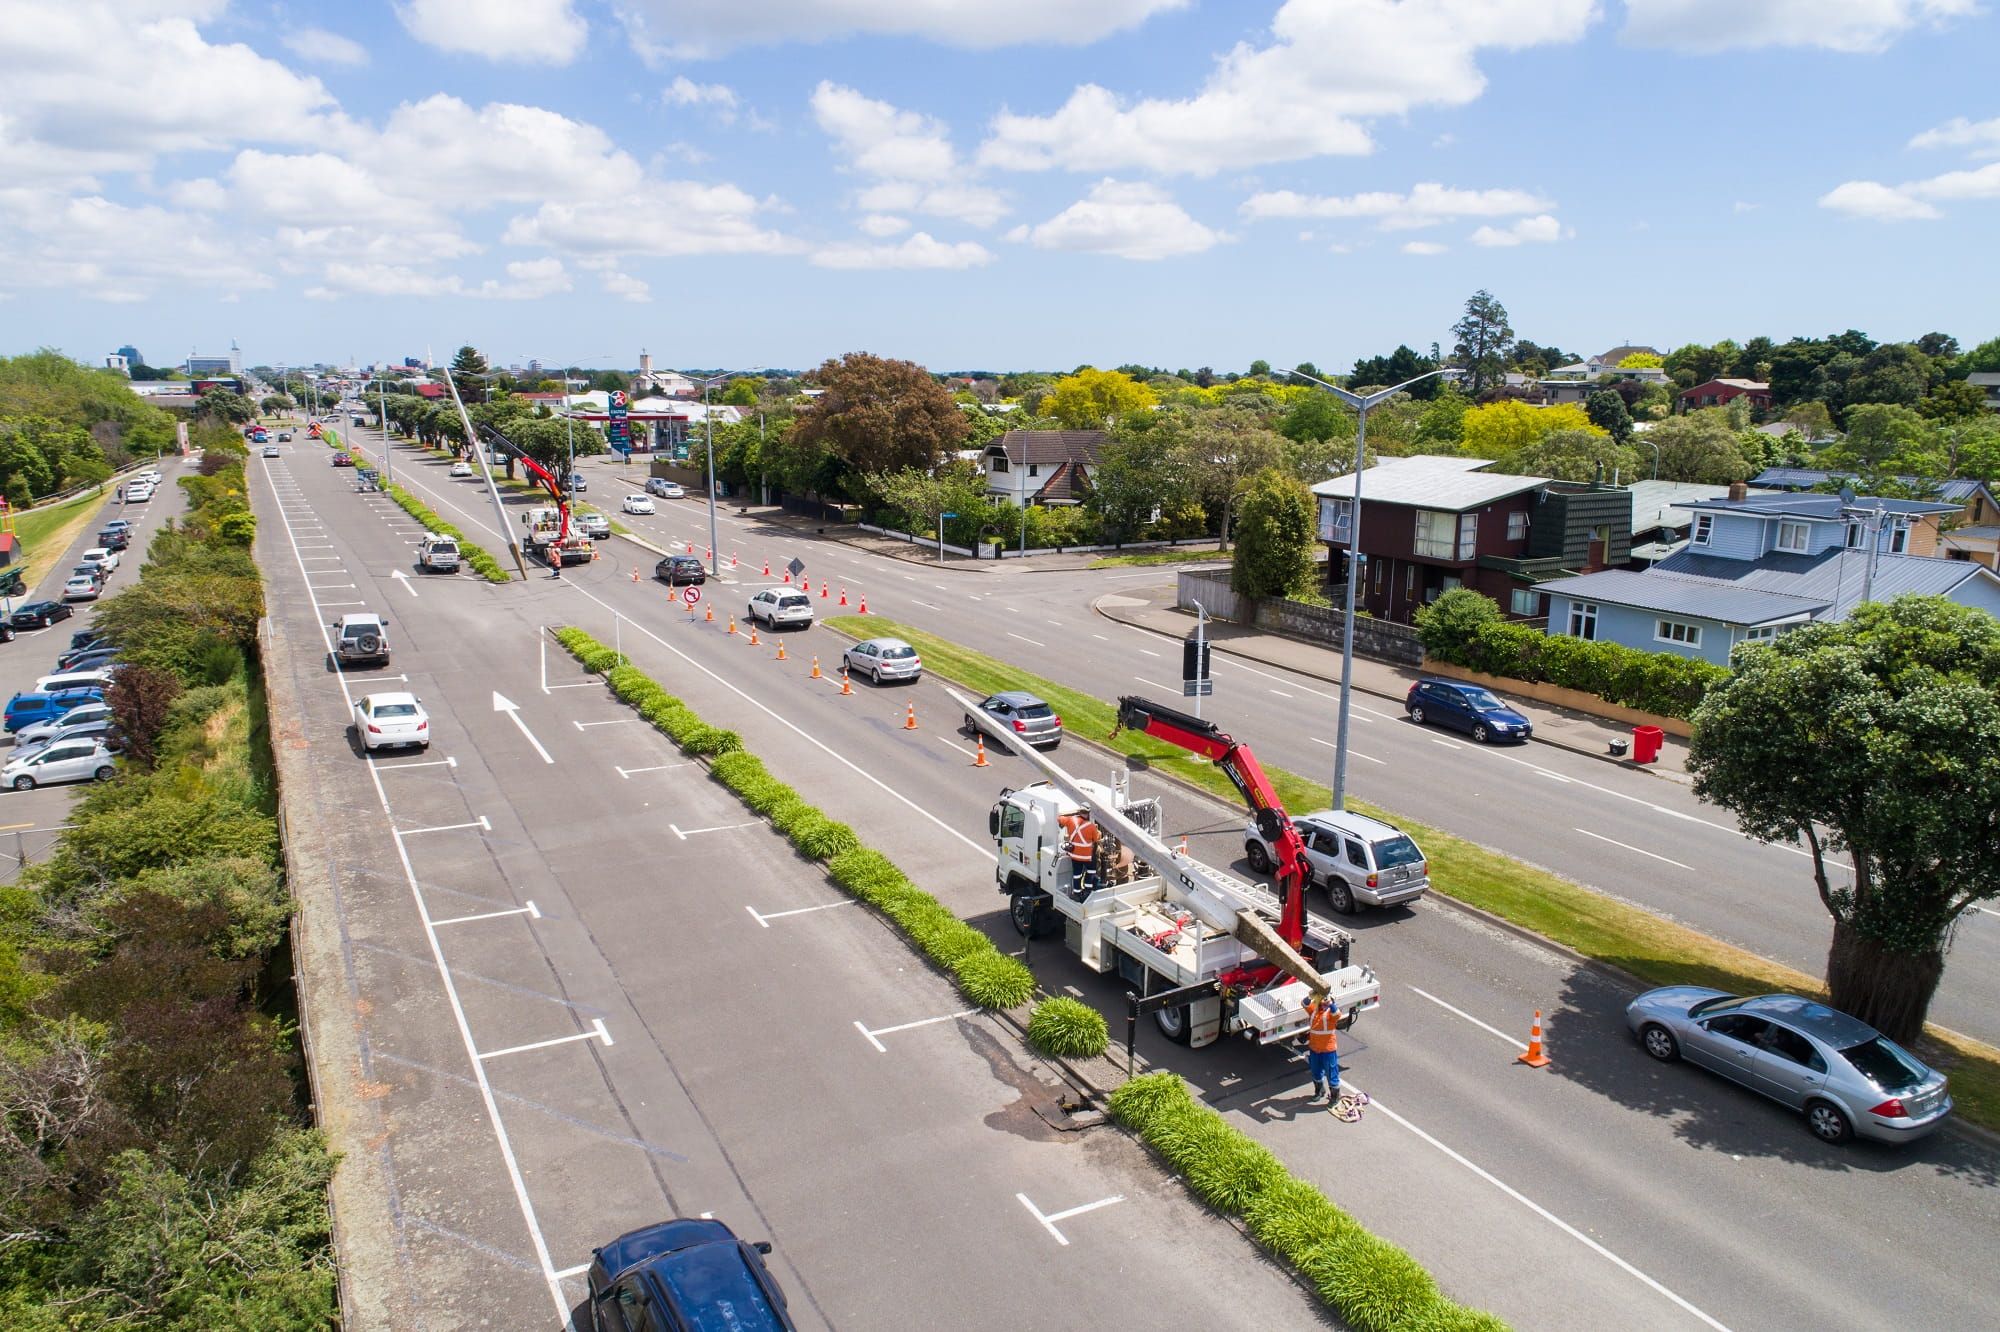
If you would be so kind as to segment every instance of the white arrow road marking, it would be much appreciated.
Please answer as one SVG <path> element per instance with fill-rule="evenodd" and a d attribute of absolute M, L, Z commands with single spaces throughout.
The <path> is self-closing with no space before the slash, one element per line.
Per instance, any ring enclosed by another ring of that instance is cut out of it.
<path fill-rule="evenodd" d="M 391 576 L 399 581 L 414 599 L 419 597 L 409 576 L 402 569 L 391 570 Z"/>
<path fill-rule="evenodd" d="M 494 711 L 506 713 L 527 740 L 546 763 L 553 764 L 554 760 L 518 715 L 518 705 L 496 691 L 492 694 Z"/>

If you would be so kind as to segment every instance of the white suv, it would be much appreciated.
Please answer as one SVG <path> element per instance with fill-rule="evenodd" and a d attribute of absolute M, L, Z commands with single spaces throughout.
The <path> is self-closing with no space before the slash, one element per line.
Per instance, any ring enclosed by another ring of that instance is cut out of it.
<path fill-rule="evenodd" d="M 1331 907 L 1340 914 L 1352 914 L 1360 908 L 1407 904 L 1421 897 L 1429 887 L 1426 859 L 1414 841 L 1390 824 L 1351 812 L 1327 809 L 1295 817 L 1294 825 L 1303 842 L 1311 880 L 1325 887 Z M 1245 853 L 1250 866 L 1258 874 L 1269 874 L 1275 867 L 1275 858 L 1253 822 L 1246 826 Z"/>
<path fill-rule="evenodd" d="M 345 615 L 331 625 L 335 636 L 335 655 L 343 666 L 359 664 L 374 664 L 386 667 L 390 662 L 390 645 L 382 618 L 378 614 L 365 612 Z"/>
<path fill-rule="evenodd" d="M 811 598 L 802 592 L 787 588 L 767 588 L 749 599 L 745 616 L 753 622 L 762 619 L 769 627 L 791 626 L 810 627 L 815 617 Z"/>

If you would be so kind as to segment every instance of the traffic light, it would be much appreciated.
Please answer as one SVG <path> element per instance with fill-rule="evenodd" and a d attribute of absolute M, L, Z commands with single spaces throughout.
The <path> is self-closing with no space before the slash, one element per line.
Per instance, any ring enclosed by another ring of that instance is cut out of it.
<path fill-rule="evenodd" d="M 1200 681 L 1210 679 L 1210 660 L 1212 648 L 1211 642 L 1205 638 L 1198 640 L 1191 637 L 1183 641 L 1183 668 L 1182 677 L 1184 681 Z"/>

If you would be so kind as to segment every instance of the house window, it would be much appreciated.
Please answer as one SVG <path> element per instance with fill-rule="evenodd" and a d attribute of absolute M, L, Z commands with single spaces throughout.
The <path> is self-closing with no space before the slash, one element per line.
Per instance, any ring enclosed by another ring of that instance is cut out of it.
<path fill-rule="evenodd" d="M 1405 591 L 1405 597 L 1412 596 L 1415 591 L 1417 566 L 1413 563 L 1406 566 Z"/>
<path fill-rule="evenodd" d="M 1893 527 L 1891 532 L 1889 549 L 1891 553 L 1906 553 L 1907 549 L 1910 529 L 1908 522 L 1898 521 Z"/>
<path fill-rule="evenodd" d="M 1700 648 L 1702 629 L 1698 625 L 1673 620 L 1661 619 L 1656 622 L 1656 640 L 1693 648 Z"/>
<path fill-rule="evenodd" d="M 1508 515 L 1507 540 L 1517 542 L 1527 539 L 1529 528 L 1529 514 L 1524 511 L 1512 511 Z"/>
<path fill-rule="evenodd" d="M 1776 548 L 1781 551 L 1803 553 L 1808 549 L 1808 525 L 1802 522 L 1789 522 L 1781 521 L 1778 526 Z"/>
<path fill-rule="evenodd" d="M 1038 474 L 1038 464 L 1032 461 L 1028 463 L 1028 475 L 1035 478 Z"/>
<path fill-rule="evenodd" d="M 1572 603 L 1570 607 L 1569 620 L 1569 635 L 1583 640 L 1595 640 L 1597 635 L 1598 606 L 1593 603 Z"/>
<path fill-rule="evenodd" d="M 1700 514 L 1696 516 L 1693 528 L 1692 544 L 1698 546 L 1706 546 L 1710 544 L 1713 526 L 1713 514 Z"/>
<path fill-rule="evenodd" d="M 1438 511 L 1418 510 L 1415 515 L 1415 532 L 1413 552 L 1417 557 L 1441 560 L 1452 560 L 1455 548 L 1456 515 Z"/>
<path fill-rule="evenodd" d="M 1863 547 L 1864 539 L 1864 528 L 1860 522 L 1851 522 L 1847 525 L 1846 542 L 1846 547 L 1851 549 Z"/>
<path fill-rule="evenodd" d="M 1386 562 L 1377 562 L 1375 566 L 1374 589 L 1378 595 L 1382 592 L 1385 584 Z"/>
<path fill-rule="evenodd" d="M 1465 514 L 1460 516 L 1458 527 L 1458 547 L 1457 558 L 1462 561 L 1469 561 L 1476 558 L 1477 522 L 1477 514 Z"/>
<path fill-rule="evenodd" d="M 1534 588 L 1518 588 L 1511 591 L 1510 600 L 1510 609 L 1513 614 L 1530 617 L 1536 616 L 1539 612 L 1540 595 Z"/>
<path fill-rule="evenodd" d="M 1009 462 L 1005 454 L 993 454 L 991 458 L 990 471 L 994 473 L 1003 473 L 1009 471 Z"/>
<path fill-rule="evenodd" d="M 1743 641 L 1768 643 L 1774 640 L 1776 631 L 1775 626 L 1761 626 L 1747 629 L 1743 636 Z"/>
<path fill-rule="evenodd" d="M 1346 544 L 1349 540 L 1352 499 L 1334 499 L 1326 502 L 1329 522 L 1327 539 L 1339 543 Z"/>

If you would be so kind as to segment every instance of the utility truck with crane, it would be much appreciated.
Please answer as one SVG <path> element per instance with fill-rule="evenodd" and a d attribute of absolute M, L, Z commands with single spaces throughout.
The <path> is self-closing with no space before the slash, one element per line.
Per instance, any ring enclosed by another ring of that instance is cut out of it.
<path fill-rule="evenodd" d="M 1046 780 L 1002 792 L 988 818 L 997 849 L 996 881 L 1017 931 L 1030 940 L 1061 929 L 1066 947 L 1094 972 L 1118 974 L 1168 1039 L 1201 1047 L 1231 1033 L 1265 1044 L 1293 1039 L 1308 1027 L 1307 1000 L 1320 994 L 1336 1005 L 1342 1027 L 1379 1003 L 1380 986 L 1371 968 L 1351 963 L 1351 935 L 1308 917 L 1303 903 L 1309 879 L 1303 843 L 1251 751 L 1207 721 L 1131 696 L 1119 699 L 1119 724 L 1213 759 L 1241 792 L 1273 853 L 1275 893 L 1213 868 L 1166 844 L 1158 799 L 1133 797 L 1128 771 L 1118 771 L 1109 785 L 1072 775 L 955 693 L 977 729 L 1039 771 Z M 1103 833 L 1095 848 L 1094 873 L 1079 886 L 1072 872 L 1065 822 L 1085 814 Z"/>
<path fill-rule="evenodd" d="M 594 557 L 594 546 L 590 538 L 572 522 L 567 494 L 554 475 L 492 427 L 482 427 L 482 433 L 488 442 L 489 456 L 500 451 L 519 459 L 531 480 L 547 491 L 554 504 L 530 508 L 521 515 L 521 521 L 528 530 L 525 546 L 553 568 L 573 564 L 589 563 Z"/>

